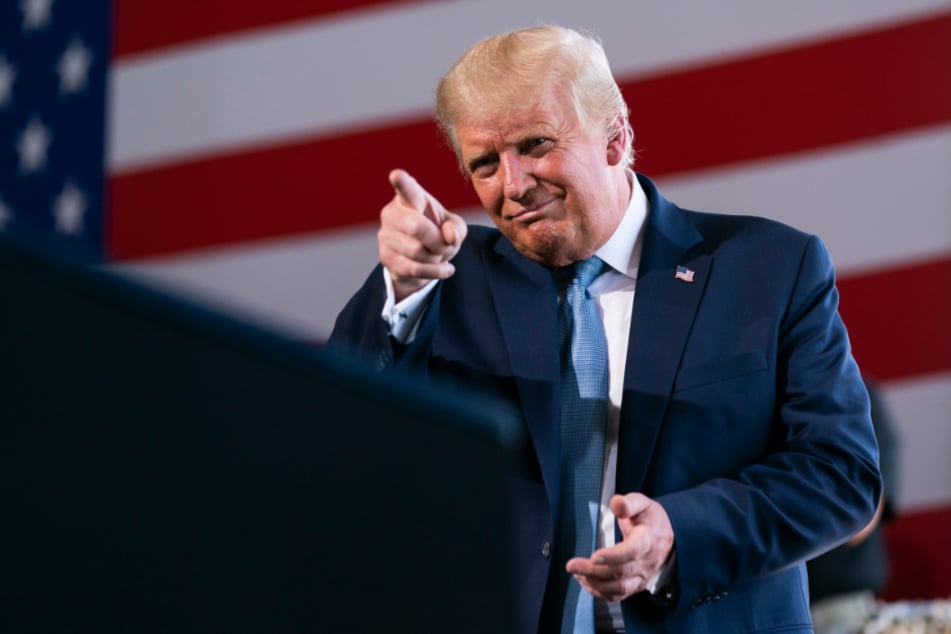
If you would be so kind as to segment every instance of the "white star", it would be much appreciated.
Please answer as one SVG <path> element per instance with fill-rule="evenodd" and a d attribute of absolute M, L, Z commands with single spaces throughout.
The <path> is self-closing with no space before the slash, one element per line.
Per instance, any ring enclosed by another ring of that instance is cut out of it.
<path fill-rule="evenodd" d="M 51 19 L 51 9 L 53 0 L 22 0 L 20 7 L 23 14 L 23 30 L 28 31 L 41 29 L 47 26 Z"/>
<path fill-rule="evenodd" d="M 13 219 L 13 215 L 1 199 L 0 202 L 0 231 L 6 230 L 6 225 Z"/>
<path fill-rule="evenodd" d="M 20 135 L 17 146 L 20 157 L 20 171 L 26 173 L 36 172 L 46 167 L 48 149 L 51 142 L 51 136 L 47 128 L 38 120 L 34 116 Z"/>
<path fill-rule="evenodd" d="M 78 187 L 71 181 L 67 181 L 63 189 L 54 202 L 53 211 L 55 222 L 55 227 L 58 232 L 70 235 L 77 235 L 81 233 L 83 228 L 83 217 L 86 211 L 87 205 L 86 197 Z"/>
<path fill-rule="evenodd" d="M 13 96 L 13 86 L 16 76 L 16 69 L 4 56 L 0 58 L 0 108 L 4 107 L 12 102 Z"/>
<path fill-rule="evenodd" d="M 59 93 L 75 93 L 85 88 L 88 78 L 88 74 L 92 59 L 91 51 L 84 46 L 80 40 L 74 39 L 60 57 L 57 68 L 60 79 Z"/>

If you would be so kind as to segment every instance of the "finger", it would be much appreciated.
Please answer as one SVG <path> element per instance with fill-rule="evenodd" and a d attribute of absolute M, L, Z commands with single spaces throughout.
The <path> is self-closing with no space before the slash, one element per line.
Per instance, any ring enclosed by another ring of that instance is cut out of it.
<path fill-rule="evenodd" d="M 651 499 L 641 494 L 635 493 L 631 493 L 626 495 L 613 495 L 610 501 L 609 506 L 616 519 L 627 519 L 634 518 L 641 513 L 648 509 L 651 503 Z"/>
<path fill-rule="evenodd" d="M 592 560 L 581 558 L 577 558 L 569 561 L 566 565 L 566 569 L 570 574 L 590 579 L 599 579 L 604 580 L 615 579 L 622 575 L 621 568 L 600 563 L 596 563 Z"/>
<path fill-rule="evenodd" d="M 420 212 L 422 212 L 426 204 L 425 191 L 412 176 L 402 169 L 393 169 L 389 175 L 389 180 L 396 193 L 406 205 Z"/>
<path fill-rule="evenodd" d="M 420 288 L 430 281 L 436 279 L 447 279 L 455 273 L 455 266 L 438 258 L 423 260 L 402 254 L 385 246 L 381 245 L 380 250 L 380 262 L 388 271 L 394 284 L 409 289 Z"/>
<path fill-rule="evenodd" d="M 405 286 L 420 287 L 435 279 L 447 279 L 455 273 L 455 266 L 448 262 L 424 263 L 400 256 L 395 256 L 390 259 L 390 265 L 386 267 L 395 283 Z"/>
<path fill-rule="evenodd" d="M 437 259 L 448 260 L 453 247 L 444 240 L 442 229 L 402 203 L 394 200 L 381 211 L 381 224 L 378 233 L 378 240 L 381 246 L 388 246 L 399 253 L 425 261 L 431 260 L 434 254 Z"/>
<path fill-rule="evenodd" d="M 390 172 L 389 177 L 390 182 L 401 201 L 429 219 L 439 227 L 443 224 L 444 217 L 441 206 L 434 202 L 432 198 L 420 184 L 407 171 L 400 169 L 395 169 Z"/>
<path fill-rule="evenodd" d="M 595 596 L 609 600 L 619 600 L 641 591 L 646 587 L 649 572 L 634 562 L 630 562 L 622 566 L 616 566 L 597 564 L 591 560 L 583 558 L 575 558 L 566 563 L 567 570 L 581 585 L 584 589 Z"/>
<path fill-rule="evenodd" d="M 594 569 L 599 571 L 603 568 L 615 569 L 629 564 L 637 560 L 640 553 L 634 541 L 630 539 L 625 539 L 611 546 L 600 549 L 592 554 L 591 560 L 595 566 L 603 567 Z M 608 576 L 618 573 L 608 573 Z"/>
<path fill-rule="evenodd" d="M 575 578 L 586 591 L 597 597 L 610 601 L 621 600 L 639 592 L 646 588 L 647 582 L 643 575 L 636 575 L 619 579 L 614 579 L 605 581 L 576 574 Z"/>
<path fill-rule="evenodd" d="M 446 244 L 451 245 L 457 248 L 462 244 L 467 234 L 467 224 L 463 218 L 456 214 L 446 211 L 444 214 L 446 221 L 441 224 L 442 237 Z"/>
<path fill-rule="evenodd" d="M 590 575 L 594 573 L 598 565 L 593 560 L 586 558 L 578 557 L 567 560 L 565 568 L 567 572 L 574 575 Z"/>
<path fill-rule="evenodd" d="M 435 265 L 448 261 L 437 254 L 433 254 L 417 242 L 401 236 L 403 244 L 396 240 L 379 244 L 379 254 L 381 263 L 394 274 L 402 276 L 415 276 L 417 271 L 406 263 Z"/>
<path fill-rule="evenodd" d="M 606 549 L 602 549 L 594 553 L 591 558 L 573 558 L 566 563 L 566 569 L 570 574 L 581 575 L 595 579 L 601 579 L 605 580 L 616 579 L 639 573 L 641 566 L 636 557 L 619 545 Z"/>
<path fill-rule="evenodd" d="M 423 260 L 428 259 L 427 255 L 432 254 L 441 255 L 448 247 L 443 238 L 440 228 L 434 225 L 427 219 L 399 204 L 390 204 L 383 210 L 378 237 L 381 244 L 387 244 L 397 251 L 409 256 L 416 255 Z"/>

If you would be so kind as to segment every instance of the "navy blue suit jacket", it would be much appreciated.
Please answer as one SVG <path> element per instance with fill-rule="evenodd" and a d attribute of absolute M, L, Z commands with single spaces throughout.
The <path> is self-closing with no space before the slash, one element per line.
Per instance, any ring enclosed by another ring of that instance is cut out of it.
<path fill-rule="evenodd" d="M 617 492 L 641 492 L 663 504 L 673 526 L 677 556 L 676 593 L 670 602 L 642 593 L 621 603 L 628 632 L 811 632 L 804 561 L 846 539 L 870 521 L 882 490 L 867 395 L 840 319 L 832 263 L 820 239 L 767 219 L 685 211 L 665 199 L 648 179 L 638 175 L 650 201 L 634 299 L 619 432 Z M 452 376 L 513 401 L 521 408 L 532 443 L 529 467 L 517 483 L 524 520 L 518 525 L 520 603 L 523 631 L 551 631 L 561 607 L 542 605 L 549 563 L 547 543 L 554 541 L 559 499 L 559 372 L 557 294 L 551 270 L 524 257 L 496 229 L 473 227 L 455 260 L 456 275 L 439 283 L 413 343 L 395 351 L 380 315 L 384 296 L 383 276 L 378 267 L 340 315 L 328 345 L 355 354 L 368 355 L 380 366 L 410 366 L 429 373 Z M 678 265 L 694 271 L 692 283 L 674 277 Z"/>

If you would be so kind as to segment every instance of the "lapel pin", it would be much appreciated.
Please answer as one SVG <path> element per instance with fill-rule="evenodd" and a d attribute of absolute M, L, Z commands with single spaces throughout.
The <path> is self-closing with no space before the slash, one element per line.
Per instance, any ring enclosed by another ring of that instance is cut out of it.
<path fill-rule="evenodd" d="M 677 266 L 675 274 L 675 278 L 684 282 L 689 283 L 693 283 L 694 279 L 694 271 L 690 269 L 683 266 Z"/>

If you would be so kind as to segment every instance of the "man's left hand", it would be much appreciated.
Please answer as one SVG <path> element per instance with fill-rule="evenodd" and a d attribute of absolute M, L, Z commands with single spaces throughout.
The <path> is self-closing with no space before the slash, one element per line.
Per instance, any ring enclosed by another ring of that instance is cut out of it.
<path fill-rule="evenodd" d="M 575 577 L 586 590 L 597 597 L 611 601 L 622 600 L 644 590 L 667 561 L 674 544 L 674 535 L 667 513 L 659 503 L 639 493 L 632 493 L 624 496 L 614 495 L 610 502 L 611 510 L 617 520 L 622 536 L 622 542 L 596 551 L 588 558 L 573 558 L 567 562 L 566 570 Z"/>

